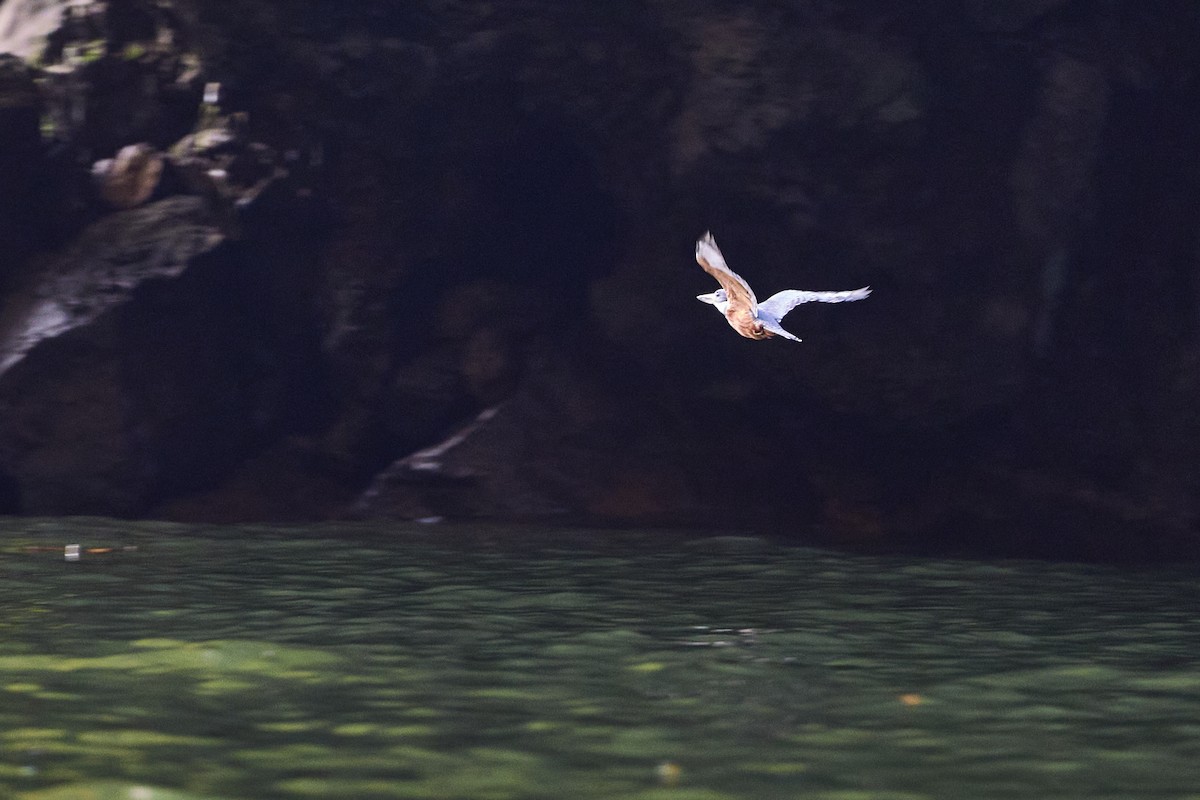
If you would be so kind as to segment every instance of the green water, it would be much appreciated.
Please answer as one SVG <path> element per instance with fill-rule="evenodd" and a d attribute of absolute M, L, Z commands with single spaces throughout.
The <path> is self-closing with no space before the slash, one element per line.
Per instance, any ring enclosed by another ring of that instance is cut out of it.
<path fill-rule="evenodd" d="M 689 542 L 672 536 L 406 526 L 220 529 L 88 520 L 0 522 L 0 797 L 28 800 L 190 800 L 194 798 L 579 798 L 714 800 L 721 798 L 1200 798 L 1200 608 L 1194 572 L 852 557 L 732 538 Z M 82 545 L 78 562 L 64 559 L 67 544 Z"/>

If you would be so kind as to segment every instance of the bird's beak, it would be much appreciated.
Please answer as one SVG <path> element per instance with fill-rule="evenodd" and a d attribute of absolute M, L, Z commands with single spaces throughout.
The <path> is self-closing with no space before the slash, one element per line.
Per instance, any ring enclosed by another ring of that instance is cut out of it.
<path fill-rule="evenodd" d="M 713 293 L 697 295 L 697 299 L 703 302 L 711 304 L 715 304 L 715 292 Z"/>

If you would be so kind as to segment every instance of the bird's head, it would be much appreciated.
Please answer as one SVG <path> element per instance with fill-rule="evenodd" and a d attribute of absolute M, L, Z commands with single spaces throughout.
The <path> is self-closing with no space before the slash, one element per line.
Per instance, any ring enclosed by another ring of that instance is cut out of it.
<path fill-rule="evenodd" d="M 708 294 L 697 295 L 697 299 L 703 302 L 711 304 L 721 309 L 728 304 L 728 299 L 726 291 L 722 288 Z"/>

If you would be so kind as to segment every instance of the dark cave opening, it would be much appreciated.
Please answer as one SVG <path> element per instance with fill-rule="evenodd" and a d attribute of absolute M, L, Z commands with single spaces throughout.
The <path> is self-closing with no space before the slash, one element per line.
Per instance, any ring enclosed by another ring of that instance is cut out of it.
<path fill-rule="evenodd" d="M 534 354 L 550 348 L 574 360 L 590 360 L 589 289 L 592 280 L 610 271 L 619 237 L 621 214 L 613 198 L 604 190 L 593 159 L 567 122 L 515 112 L 512 100 L 491 100 L 503 107 L 485 112 L 473 106 L 473 115 L 506 120 L 494 129 L 473 125 L 471 139 L 457 143 L 452 154 L 421 164 L 397 164 L 388 188 L 398 207 L 417 210 L 396 235 L 402 265 L 387 303 L 391 334 L 389 386 L 377 411 L 377 434 L 360 454 L 359 478 L 368 479 L 398 458 L 443 441 L 483 409 L 501 401 L 518 386 Z M 469 106 L 458 104 L 453 108 L 431 109 L 430 114 L 462 115 Z M 495 371 L 496 375 L 481 388 L 472 371 Z M 492 353 L 480 342 L 493 342 L 497 349 Z M 413 203 L 412 193 L 419 192 L 423 202 Z"/>
<path fill-rule="evenodd" d="M 474 177 L 478 211 L 459 231 L 461 238 L 452 245 L 461 275 L 494 278 L 511 285 L 538 302 L 538 328 L 548 332 L 573 323 L 585 309 L 589 281 L 608 271 L 617 237 L 617 212 L 612 199 L 601 190 L 592 161 L 567 130 L 552 123 L 532 121 L 513 130 L 503 140 L 485 145 L 473 154 L 465 170 Z"/>

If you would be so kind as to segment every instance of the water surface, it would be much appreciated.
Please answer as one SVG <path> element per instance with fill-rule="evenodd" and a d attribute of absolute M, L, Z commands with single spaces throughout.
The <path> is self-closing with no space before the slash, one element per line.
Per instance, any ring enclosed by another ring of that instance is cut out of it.
<path fill-rule="evenodd" d="M 1195 572 L 846 556 L 731 537 L 691 541 L 663 534 L 353 525 L 294 528 L 211 528 L 86 520 L 4 520 L 0 528 L 0 796 L 30 800 L 191 800 L 195 798 L 463 798 L 638 798 L 642 800 L 982 798 L 1200 798 L 1200 629 Z M 79 545 L 78 561 L 65 558 L 68 545 Z"/>

